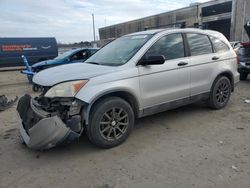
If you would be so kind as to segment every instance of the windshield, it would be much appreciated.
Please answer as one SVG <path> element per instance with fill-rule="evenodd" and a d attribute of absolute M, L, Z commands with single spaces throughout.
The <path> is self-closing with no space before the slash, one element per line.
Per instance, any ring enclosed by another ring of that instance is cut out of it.
<path fill-rule="evenodd" d="M 127 36 L 119 38 L 105 46 L 88 59 L 85 63 L 91 63 L 101 65 L 113 66 L 117 66 L 122 65 L 128 62 L 136 53 L 152 36 L 153 35 L 135 35 L 133 36 Z"/>
<path fill-rule="evenodd" d="M 72 54 L 75 50 L 71 50 L 69 51 L 68 51 L 56 57 L 55 60 L 61 60 L 65 58 L 66 58 Z"/>

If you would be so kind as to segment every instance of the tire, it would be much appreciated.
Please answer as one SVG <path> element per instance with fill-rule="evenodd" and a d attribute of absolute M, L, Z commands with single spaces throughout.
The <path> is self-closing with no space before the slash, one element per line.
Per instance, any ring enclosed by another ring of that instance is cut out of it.
<path fill-rule="evenodd" d="M 91 111 L 90 116 L 90 121 L 87 127 L 87 135 L 90 141 L 95 145 L 102 148 L 111 148 L 119 145 L 127 139 L 131 132 L 134 126 L 134 122 L 135 116 L 132 107 L 124 100 L 118 97 L 109 97 L 98 102 L 94 105 Z"/>
<path fill-rule="evenodd" d="M 39 86 L 35 84 L 33 84 L 32 89 L 34 92 L 38 92 L 40 90 L 40 86 Z"/>
<path fill-rule="evenodd" d="M 230 98 L 231 94 L 232 88 L 230 80 L 226 77 L 224 76 L 220 76 L 215 80 L 211 90 L 208 102 L 209 106 L 213 109 L 220 109 L 224 108 L 227 104 Z"/>
<path fill-rule="evenodd" d="M 247 73 L 240 73 L 240 80 L 242 80 L 242 81 L 247 79 L 248 75 Z"/>

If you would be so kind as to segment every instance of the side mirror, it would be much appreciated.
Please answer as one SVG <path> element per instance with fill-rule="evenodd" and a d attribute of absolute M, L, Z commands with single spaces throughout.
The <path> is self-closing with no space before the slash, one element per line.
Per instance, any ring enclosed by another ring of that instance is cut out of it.
<path fill-rule="evenodd" d="M 147 58 L 143 58 L 139 61 L 139 65 L 144 65 L 142 66 L 149 65 L 160 65 L 165 63 L 165 57 L 163 55 L 159 55 L 157 56 L 148 56 Z"/>

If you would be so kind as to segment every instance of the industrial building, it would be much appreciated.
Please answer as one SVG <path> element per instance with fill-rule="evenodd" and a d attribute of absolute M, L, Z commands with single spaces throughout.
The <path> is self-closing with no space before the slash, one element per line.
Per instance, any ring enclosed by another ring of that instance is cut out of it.
<path fill-rule="evenodd" d="M 209 29 L 219 31 L 223 33 L 230 41 L 249 41 L 249 37 L 244 29 L 244 25 L 250 20 L 250 0 L 215 0 L 204 3 L 198 3 L 192 4 L 188 7 L 183 8 L 176 10 L 147 17 L 110 26 L 99 29 L 100 40 L 105 40 L 113 38 L 117 38 L 126 34 L 141 31 L 148 29 L 158 28 L 177 27 L 199 27 L 205 29 Z"/>

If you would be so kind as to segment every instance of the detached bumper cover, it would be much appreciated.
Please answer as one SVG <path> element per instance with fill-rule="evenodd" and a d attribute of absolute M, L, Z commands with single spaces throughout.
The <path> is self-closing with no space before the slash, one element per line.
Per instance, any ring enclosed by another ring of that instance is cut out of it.
<path fill-rule="evenodd" d="M 49 117 L 50 114 L 40 110 L 33 105 L 32 100 L 33 100 L 29 95 L 25 95 L 25 96 L 21 98 L 19 102 L 17 107 L 19 123 L 19 129 L 22 137 L 27 146 L 32 149 L 39 150 L 43 150 L 51 148 L 55 146 L 68 139 L 79 137 L 79 135 L 66 126 L 66 125 L 57 115 Z"/>
<path fill-rule="evenodd" d="M 50 118 L 46 118 L 41 120 L 31 128 L 29 129 L 28 134 L 26 131 L 23 126 L 23 124 L 21 120 L 20 119 L 19 126 L 20 132 L 23 139 L 26 144 L 29 148 L 38 150 L 47 149 L 54 147 L 67 138 L 71 131 L 70 129 L 66 127 L 59 117 L 55 116 L 54 116 Z"/>

